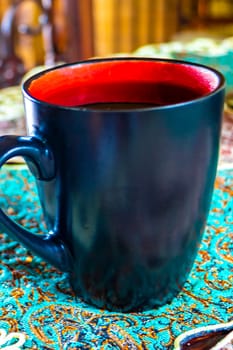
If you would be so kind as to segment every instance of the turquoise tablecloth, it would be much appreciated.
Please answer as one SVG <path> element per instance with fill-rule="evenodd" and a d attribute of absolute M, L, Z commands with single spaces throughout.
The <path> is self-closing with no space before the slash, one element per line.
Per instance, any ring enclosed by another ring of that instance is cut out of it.
<path fill-rule="evenodd" d="M 104 311 L 92 307 L 75 298 L 67 282 L 66 274 L 61 273 L 28 251 L 19 244 L 13 241 L 3 233 L 0 234 L 1 245 L 0 280 L 0 329 L 4 329 L 6 333 L 19 332 L 26 336 L 26 340 L 20 349 L 122 349 L 172 349 L 175 338 L 183 332 L 196 327 L 231 321 L 233 312 L 232 286 L 233 278 L 233 258 L 232 254 L 233 222 L 233 170 L 220 170 L 218 174 L 210 213 L 207 226 L 195 265 L 189 278 L 183 289 L 170 305 L 166 305 L 158 309 L 140 313 L 123 314 Z M 0 205 L 20 223 L 26 226 L 35 232 L 44 230 L 41 211 L 38 202 L 33 178 L 26 169 L 15 169 L 11 167 L 4 167 L 0 174 L 1 184 Z"/>

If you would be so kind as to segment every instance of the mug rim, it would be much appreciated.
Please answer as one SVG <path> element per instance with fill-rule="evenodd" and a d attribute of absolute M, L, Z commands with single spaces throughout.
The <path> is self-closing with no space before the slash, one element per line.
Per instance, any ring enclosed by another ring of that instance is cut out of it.
<path fill-rule="evenodd" d="M 43 100 L 32 95 L 28 90 L 31 82 L 48 73 L 55 70 L 89 64 L 97 64 L 103 62 L 109 62 L 114 61 L 118 62 L 122 61 L 157 62 L 164 62 L 171 63 L 175 65 L 178 64 L 205 69 L 210 72 L 214 73 L 215 76 L 218 77 L 218 83 L 216 88 L 204 95 L 185 101 L 163 105 L 143 107 L 136 107 L 130 110 L 125 109 L 123 108 L 118 110 L 118 112 L 141 112 L 157 110 L 163 110 L 172 109 L 180 107 L 187 106 L 194 103 L 200 102 L 209 98 L 216 94 L 220 91 L 225 89 L 226 80 L 223 74 L 218 70 L 210 66 L 204 64 L 188 61 L 178 59 L 166 58 L 147 57 L 127 56 L 113 57 L 108 57 L 94 58 L 66 63 L 59 64 L 45 69 L 32 75 L 23 82 L 21 87 L 22 91 L 24 97 L 32 101 L 47 107 L 65 110 L 70 110 L 86 112 L 90 112 L 90 110 L 87 106 L 67 106 L 49 102 Z M 102 109 L 98 109 L 98 112 L 101 110 L 102 113 L 112 113 L 112 111 Z M 97 111 L 93 108 L 91 111 L 93 112 Z"/>

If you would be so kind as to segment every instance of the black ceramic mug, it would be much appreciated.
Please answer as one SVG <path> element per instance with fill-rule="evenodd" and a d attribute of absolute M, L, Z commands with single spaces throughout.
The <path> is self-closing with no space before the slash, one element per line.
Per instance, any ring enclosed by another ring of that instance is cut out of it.
<path fill-rule="evenodd" d="M 91 60 L 57 67 L 35 75 L 24 83 L 23 90 L 28 132 L 26 137 L 6 136 L 0 137 L 0 159 L 1 165 L 14 156 L 23 156 L 36 179 L 40 200 L 48 230 L 45 236 L 34 235 L 15 223 L 0 210 L 1 229 L 62 271 L 68 271 L 73 289 L 83 300 L 102 308 L 122 311 L 141 310 L 154 307 L 170 301 L 181 288 L 194 261 L 205 224 L 211 200 L 217 165 L 222 112 L 224 97 L 224 78 L 219 72 L 204 66 L 180 61 L 140 58 L 114 58 Z"/>

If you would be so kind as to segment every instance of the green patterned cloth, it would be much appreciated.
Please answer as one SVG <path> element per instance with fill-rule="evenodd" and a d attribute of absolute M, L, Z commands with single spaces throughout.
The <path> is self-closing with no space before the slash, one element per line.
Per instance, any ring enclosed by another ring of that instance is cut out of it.
<path fill-rule="evenodd" d="M 174 299 L 172 303 L 159 308 L 141 313 L 131 313 L 127 314 L 115 313 L 97 309 L 86 304 L 74 296 L 68 284 L 66 274 L 60 272 L 28 251 L 3 233 L 0 233 L 1 246 L 0 283 L 0 329 L 6 330 L 6 334 L 14 332 L 25 334 L 26 338 L 24 344 L 20 349 L 57 349 L 61 350 L 80 349 L 172 349 L 175 338 L 183 332 L 197 327 L 230 321 L 233 313 L 232 285 L 233 281 L 233 218 L 232 214 L 233 206 L 233 170 L 220 170 L 217 177 L 210 215 L 199 253 L 192 271 L 188 280 L 180 294 Z M 34 180 L 26 168 L 16 168 L 9 166 L 4 166 L 1 171 L 0 176 L 1 182 L 0 205 L 17 221 L 35 232 L 44 232 L 42 216 L 38 201 Z"/>

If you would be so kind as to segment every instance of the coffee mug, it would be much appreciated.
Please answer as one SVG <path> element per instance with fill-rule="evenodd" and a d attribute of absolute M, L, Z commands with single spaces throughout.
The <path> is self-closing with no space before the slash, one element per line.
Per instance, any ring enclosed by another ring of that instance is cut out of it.
<path fill-rule="evenodd" d="M 186 279 L 194 261 L 205 224 L 211 200 L 217 165 L 224 94 L 224 79 L 222 74 L 211 68 L 187 62 L 164 59 L 136 58 L 119 58 L 95 59 L 56 67 L 34 75 L 23 84 L 23 90 L 28 136 L 4 136 L 0 138 L 0 165 L 4 164 L 11 157 L 22 156 L 35 177 L 48 233 L 44 235 L 35 235 L 17 224 L 1 210 L 0 215 L 0 227 L 13 238 L 62 271 L 68 272 L 74 293 L 86 302 L 101 308 L 124 312 L 153 308 L 168 302 L 179 292 Z"/>

